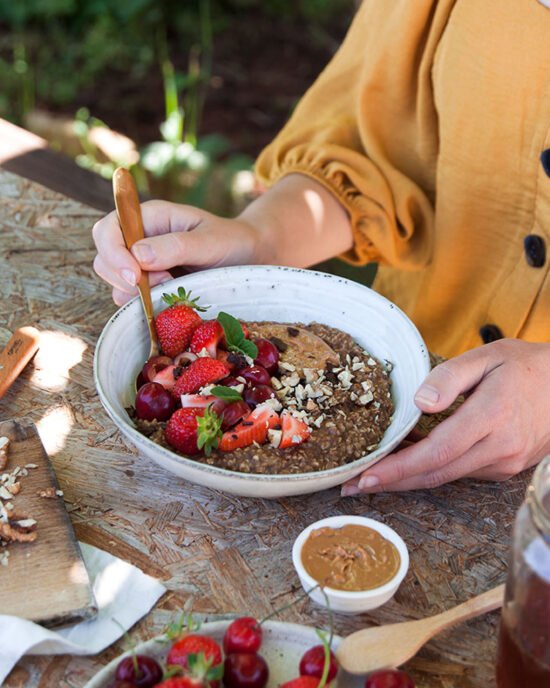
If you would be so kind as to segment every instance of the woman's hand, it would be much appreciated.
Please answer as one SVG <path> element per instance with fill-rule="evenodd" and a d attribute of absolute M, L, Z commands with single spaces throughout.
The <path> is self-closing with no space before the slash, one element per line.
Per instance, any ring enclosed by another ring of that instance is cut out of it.
<path fill-rule="evenodd" d="M 468 397 L 455 412 L 433 429 L 427 437 L 387 457 L 364 473 L 343 486 L 341 495 L 433 488 L 463 477 L 502 481 L 537 463 L 550 452 L 550 344 L 534 344 L 512 339 L 504 339 L 475 349 L 443 363 L 434 368 L 416 393 L 415 404 L 426 413 L 441 412 L 452 404 L 461 393 Z"/>
<path fill-rule="evenodd" d="M 116 214 L 110 213 L 93 227 L 93 236 L 98 252 L 94 262 L 94 268 L 98 275 L 113 287 L 113 300 L 120 306 L 137 294 L 136 285 L 140 278 L 142 269 L 148 271 L 151 287 L 171 278 L 169 270 L 175 267 L 182 267 L 190 271 L 229 265 L 250 264 L 272 264 L 302 267 L 316 263 L 348 250 L 352 247 L 352 231 L 349 216 L 335 196 L 319 183 L 302 174 L 288 174 L 252 203 L 235 219 L 222 218 L 195 207 L 160 201 L 149 201 L 141 205 L 146 239 L 135 243 L 130 252 L 126 249 Z"/>
<path fill-rule="evenodd" d="M 113 287 L 113 299 L 117 305 L 121 305 L 137 294 L 136 285 L 140 278 L 142 269 L 148 271 L 151 287 L 172 278 L 168 270 L 176 266 L 184 266 L 189 270 L 258 262 L 257 234 L 251 226 L 244 221 L 224 219 L 194 207 L 159 201 L 149 201 L 141 205 L 143 221 L 146 238 L 134 244 L 130 253 L 126 248 L 115 211 L 98 221 L 93 229 L 93 236 L 98 252 L 94 262 L 95 272 Z"/>

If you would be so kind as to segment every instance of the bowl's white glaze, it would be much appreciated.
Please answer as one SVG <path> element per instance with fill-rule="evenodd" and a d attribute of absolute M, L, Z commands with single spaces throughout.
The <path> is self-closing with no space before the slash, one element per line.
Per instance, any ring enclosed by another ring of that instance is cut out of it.
<path fill-rule="evenodd" d="M 152 294 L 155 312 L 162 310 L 161 293 L 175 291 L 181 285 L 201 298 L 201 303 L 212 304 L 205 317 L 212 318 L 222 309 L 243 320 L 263 320 L 296 323 L 320 322 L 347 332 L 362 346 L 378 359 L 391 361 L 394 366 L 391 376 L 395 410 L 392 422 L 379 446 L 375 451 L 348 464 L 320 472 L 289 475 L 246 474 L 206 465 L 179 455 L 153 442 L 136 429 L 124 409 L 134 402 L 134 381 L 148 354 L 148 333 L 139 298 L 135 298 L 116 312 L 106 325 L 97 343 L 94 360 L 94 380 L 102 403 L 116 425 L 141 453 L 174 474 L 189 481 L 238 495 L 271 498 L 316 492 L 343 483 L 379 460 L 397 446 L 417 422 L 420 413 L 413 401 L 415 392 L 429 371 L 429 353 L 417 329 L 403 312 L 392 303 L 369 288 L 343 278 L 315 271 L 275 266 L 236 266 L 205 271 L 182 277 L 154 288 Z"/>

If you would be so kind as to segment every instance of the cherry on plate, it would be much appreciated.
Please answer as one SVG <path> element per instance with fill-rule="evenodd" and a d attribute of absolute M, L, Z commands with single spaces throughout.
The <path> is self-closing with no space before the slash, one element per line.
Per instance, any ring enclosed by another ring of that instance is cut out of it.
<path fill-rule="evenodd" d="M 277 372 L 279 359 L 279 352 L 274 344 L 267 339 L 261 338 L 254 340 L 258 350 L 258 354 L 254 362 L 255 364 L 263 366 L 271 375 Z"/>
<path fill-rule="evenodd" d="M 244 400 L 249 406 L 253 408 L 267 400 L 275 397 L 275 395 L 272 387 L 262 384 L 260 384 L 253 387 L 246 389 L 243 394 Z"/>
<path fill-rule="evenodd" d="M 174 403 L 170 394 L 161 384 L 154 382 L 148 382 L 140 387 L 137 393 L 135 403 L 136 414 L 139 419 L 153 421 L 151 420 L 164 421 L 169 419 L 174 409 Z"/>
<path fill-rule="evenodd" d="M 323 645 L 316 645 L 307 650 L 302 657 L 300 661 L 299 668 L 300 675 L 311 676 L 321 678 L 323 674 L 325 659 L 325 649 Z M 330 650 L 330 658 L 329 671 L 327 679 L 327 684 L 336 677 L 338 670 L 338 664 L 335 655 Z"/>
<path fill-rule="evenodd" d="M 367 679 L 365 684 L 365 688 L 415 688 L 414 683 L 410 677 L 404 671 L 394 670 L 383 670 L 372 673 Z"/>
<path fill-rule="evenodd" d="M 243 368 L 239 370 L 238 375 L 244 378 L 249 384 L 256 385 L 271 385 L 271 377 L 267 370 L 262 365 L 254 365 Z"/>
<path fill-rule="evenodd" d="M 227 628 L 223 640 L 223 646 L 226 654 L 239 653 L 254 653 L 258 651 L 261 645 L 262 639 L 262 631 L 261 627 L 256 619 L 252 617 L 241 617 L 232 622 Z"/>
<path fill-rule="evenodd" d="M 117 666 L 115 674 L 115 679 L 120 683 L 127 682 L 136 688 L 151 688 L 161 681 L 163 676 L 162 668 L 156 660 L 148 656 L 142 655 L 135 655 L 135 657 L 129 656 L 122 659 Z"/>
<path fill-rule="evenodd" d="M 224 664 L 224 672 L 223 685 L 227 688 L 265 688 L 269 675 L 268 665 L 261 655 L 254 653 L 227 654 Z"/>

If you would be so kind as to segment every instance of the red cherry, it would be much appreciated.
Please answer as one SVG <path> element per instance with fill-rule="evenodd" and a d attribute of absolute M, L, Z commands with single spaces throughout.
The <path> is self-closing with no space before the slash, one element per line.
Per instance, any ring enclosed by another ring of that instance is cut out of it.
<path fill-rule="evenodd" d="M 255 408 L 259 404 L 275 396 L 273 389 L 267 385 L 260 384 L 248 389 L 244 390 L 244 400 L 250 407 Z"/>
<path fill-rule="evenodd" d="M 139 419 L 152 421 L 153 420 L 164 421 L 169 419 L 174 409 L 174 403 L 170 394 L 161 384 L 153 382 L 148 382 L 140 387 L 137 393 L 135 403 L 136 414 Z"/>
<path fill-rule="evenodd" d="M 122 659 L 117 666 L 115 674 L 115 679 L 120 682 L 128 682 L 136 688 L 150 688 L 160 682 L 163 676 L 163 671 L 157 661 L 150 657 L 143 655 L 136 655 L 135 657 L 129 656 Z"/>
<path fill-rule="evenodd" d="M 238 380 L 235 376 L 229 376 L 223 379 L 223 386 L 234 387 L 236 387 L 242 384 L 243 384 L 242 380 Z"/>
<path fill-rule="evenodd" d="M 323 645 L 316 645 L 306 651 L 302 657 L 299 666 L 300 675 L 306 675 L 321 678 L 323 674 L 325 659 L 325 649 Z M 330 651 L 330 658 L 329 671 L 327 681 L 328 684 L 336 677 L 338 670 L 338 663 L 332 651 Z"/>
<path fill-rule="evenodd" d="M 414 682 L 412 680 L 405 672 L 396 670 L 383 670 L 372 673 L 367 679 L 365 684 L 365 688 L 415 688 Z"/>
<path fill-rule="evenodd" d="M 222 423 L 222 430 L 225 431 L 232 427 L 249 414 L 251 410 L 250 406 L 244 401 L 236 401 L 226 406 L 223 410 L 222 414 L 223 418 Z"/>
<path fill-rule="evenodd" d="M 238 373 L 239 376 L 244 377 L 247 382 L 253 385 L 271 385 L 271 377 L 266 369 L 260 365 L 253 365 L 241 369 Z"/>
<path fill-rule="evenodd" d="M 142 375 L 145 380 L 151 382 L 157 373 L 173 363 L 172 359 L 166 356 L 154 356 L 146 361 L 142 369 Z"/>
<path fill-rule="evenodd" d="M 232 622 L 228 627 L 224 635 L 223 642 L 224 651 L 228 654 L 235 653 L 254 653 L 258 651 L 261 645 L 262 639 L 262 631 L 261 627 L 256 619 L 252 617 L 241 617 Z"/>
<path fill-rule="evenodd" d="M 225 688 L 264 688 L 267 683 L 269 675 L 268 665 L 261 655 L 254 653 L 227 654 L 224 664 L 224 676 L 223 681 Z"/>
<path fill-rule="evenodd" d="M 254 341 L 258 349 L 258 354 L 255 360 L 255 364 L 262 366 L 272 375 L 278 371 L 279 352 L 274 344 L 268 339 L 261 338 Z"/>

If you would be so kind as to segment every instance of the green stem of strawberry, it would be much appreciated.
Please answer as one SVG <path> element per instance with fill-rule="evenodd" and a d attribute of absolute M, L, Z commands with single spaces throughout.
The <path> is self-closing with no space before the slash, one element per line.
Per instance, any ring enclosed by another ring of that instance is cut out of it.
<path fill-rule="evenodd" d="M 327 639 L 324 633 L 318 629 L 315 630 L 322 643 L 324 648 L 325 660 L 324 658 L 323 672 L 319 683 L 317 688 L 324 688 L 326 685 L 330 668 L 330 654 L 331 640 L 327 642 Z M 331 633 L 330 637 L 332 638 L 332 623 L 331 626 Z"/>

